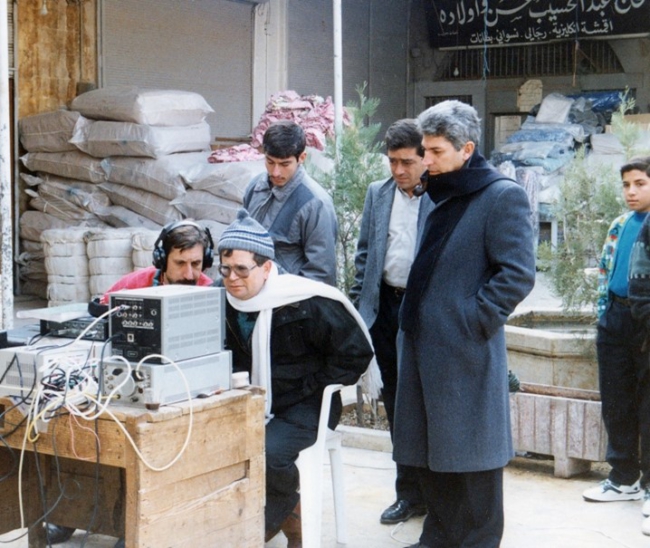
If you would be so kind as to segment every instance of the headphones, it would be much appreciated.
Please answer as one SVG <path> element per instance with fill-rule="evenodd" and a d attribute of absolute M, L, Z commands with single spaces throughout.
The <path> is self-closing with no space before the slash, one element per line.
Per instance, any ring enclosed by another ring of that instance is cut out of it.
<path fill-rule="evenodd" d="M 199 232 L 207 237 L 207 245 L 204 245 L 202 264 L 202 270 L 206 270 L 212 266 L 214 261 L 214 243 L 209 230 L 207 227 L 202 227 L 193 221 L 185 220 L 171 222 L 164 226 L 160 234 L 154 244 L 153 255 L 153 265 L 162 272 L 165 272 L 167 264 L 167 252 L 165 251 L 164 242 L 171 233 L 178 228 L 184 226 L 191 226 L 196 228 Z"/>
<path fill-rule="evenodd" d="M 413 194 L 417 197 L 424 195 L 427 189 L 428 185 L 428 173 L 429 172 L 425 171 L 420 178 L 420 182 L 413 188 Z"/>

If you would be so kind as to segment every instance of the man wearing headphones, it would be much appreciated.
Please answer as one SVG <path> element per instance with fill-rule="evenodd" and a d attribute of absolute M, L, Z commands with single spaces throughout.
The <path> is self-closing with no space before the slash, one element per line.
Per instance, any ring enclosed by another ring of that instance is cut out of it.
<path fill-rule="evenodd" d="M 208 286 L 214 282 L 202 272 L 212 266 L 214 258 L 214 244 L 209 230 L 202 227 L 192 220 L 183 220 L 166 224 L 154 244 L 152 266 L 127 274 L 110 287 L 100 300 L 91 302 L 89 306 L 90 313 L 97 316 L 107 308 L 110 293 L 126 289 L 137 289 L 161 285 L 176 284 Z M 47 535 L 49 544 L 58 544 L 69 540 L 76 529 L 47 523 Z M 121 538 L 114 548 L 123 548 L 125 542 Z"/>
<path fill-rule="evenodd" d="M 160 285 L 179 284 L 205 286 L 212 285 L 212 280 L 202 272 L 212 266 L 214 247 L 209 230 L 190 220 L 183 220 L 166 225 L 162 230 L 154 245 L 153 256 L 153 265 L 126 275 L 109 288 L 99 302 L 103 305 L 108 304 L 108 295 L 113 292 L 126 289 L 136 289 Z"/>

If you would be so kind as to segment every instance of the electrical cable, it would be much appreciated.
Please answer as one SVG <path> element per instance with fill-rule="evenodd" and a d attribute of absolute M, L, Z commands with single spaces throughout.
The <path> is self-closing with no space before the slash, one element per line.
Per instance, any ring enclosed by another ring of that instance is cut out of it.
<path fill-rule="evenodd" d="M 28 430 L 26 427 L 21 448 L 19 463 L 18 478 L 18 491 L 19 505 L 20 523 L 20 527 L 22 530 L 25 526 L 24 506 L 23 503 L 22 486 L 23 468 L 25 451 L 28 437 Z"/>
<path fill-rule="evenodd" d="M 185 387 L 189 406 L 189 417 L 187 433 L 183 444 L 180 450 L 172 460 L 163 466 L 156 466 L 150 463 L 140 451 L 135 441 L 122 423 L 108 408 L 106 404 L 102 404 L 99 400 L 94 403 L 103 409 L 103 413 L 105 413 L 114 420 L 116 424 L 122 431 L 138 457 L 145 466 L 153 471 L 163 471 L 168 469 L 176 463 L 181 457 L 189 444 L 193 427 L 193 407 L 191 393 L 187 379 L 178 365 L 172 360 L 161 354 L 151 354 L 141 359 L 136 366 L 133 371 L 137 372 L 143 363 L 151 359 L 158 358 L 166 361 L 174 367 L 180 375 Z M 90 396 L 89 400 L 94 400 Z"/>
<path fill-rule="evenodd" d="M 397 537 L 397 533 L 402 529 L 406 522 L 402 521 L 391 528 L 389 535 L 391 539 L 402 544 L 412 546 L 413 544 L 413 540 L 403 540 Z M 418 545 L 416 540 L 416 546 Z"/>
<path fill-rule="evenodd" d="M 24 458 L 27 441 L 30 440 L 30 430 L 35 427 L 34 410 L 37 406 L 39 398 L 35 397 L 29 401 L 25 401 L 29 406 L 25 417 L 27 424 L 21 447 L 18 469 L 18 489 L 19 509 L 21 529 L 25 527 L 24 505 L 22 495 L 22 483 L 24 464 Z M 58 348 L 67 346 L 71 343 L 66 344 L 42 347 L 39 353 L 52 348 Z M 33 381 L 35 385 L 37 376 L 36 373 L 36 360 L 33 365 L 34 369 Z M 44 412 L 49 410 L 55 406 L 51 404 L 45 407 Z M 39 396 L 43 390 L 42 386 L 37 389 L 37 396 Z M 19 368 L 21 367 L 17 359 L 16 360 Z M 36 437 L 32 442 L 35 446 Z M 69 380 L 69 373 L 65 378 Z M 34 391 L 34 385 L 30 393 Z M 40 480 L 39 483 L 43 482 L 39 475 Z M 57 470 L 58 468 L 58 457 L 57 459 Z M 15 432 L 18 427 L 13 430 Z"/>
<path fill-rule="evenodd" d="M 8 472 L 4 476 L 0 476 L 0 483 L 4 481 L 10 477 L 16 470 L 18 462 L 15 452 L 8 444 L 3 436 L 0 436 L 0 442 L 4 445 L 12 459 L 12 463 Z"/>
<path fill-rule="evenodd" d="M 13 410 L 18 408 L 22 404 L 26 404 L 26 401 L 23 397 L 19 403 L 15 403 L 8 408 L 2 413 L 0 414 L 0 418 L 2 418 L 5 425 L 13 426 L 12 430 L 11 430 L 0 435 L 0 439 L 5 443 L 4 438 L 8 438 L 12 435 L 27 421 L 28 417 L 24 415 L 19 423 L 15 424 L 8 421 L 5 417 L 9 412 Z"/>
<path fill-rule="evenodd" d="M 23 375 L 22 370 L 19 359 L 17 354 L 14 354 L 13 358 L 10 361 L 5 370 L 3 374 L 0 378 L 0 386 L 8 374 L 11 367 L 15 362 L 17 371 L 19 378 L 19 382 L 22 389 L 23 385 Z M 32 375 L 32 385 L 27 395 L 22 395 L 23 402 L 25 402 L 33 392 L 35 388 L 36 382 L 36 365 L 34 362 L 32 365 L 33 370 Z"/>
<path fill-rule="evenodd" d="M 59 494 L 49 508 L 46 495 L 43 488 L 45 484 L 40 467 L 40 462 L 38 458 L 38 453 L 37 444 L 34 444 L 34 448 L 35 464 L 39 481 L 39 488 L 41 496 L 41 500 L 43 507 L 43 512 L 40 517 L 35 520 L 29 527 L 29 529 L 48 521 L 48 517 L 66 496 L 66 487 L 61 480 L 61 469 L 56 440 L 56 429 L 53 425 L 52 434 L 52 448 L 55 467 L 55 473 L 59 490 Z M 47 546 L 51 546 L 49 537 L 46 537 Z M 80 487 L 78 481 L 70 479 L 77 484 L 77 491 Z"/>
<path fill-rule="evenodd" d="M 14 463 L 8 477 L 18 468 L 18 498 L 21 530 L 25 528 L 25 520 L 22 483 L 26 448 L 28 441 L 33 444 L 42 502 L 46 505 L 46 498 L 43 490 L 44 484 L 38 460 L 37 442 L 39 437 L 39 421 L 46 426 L 51 420 L 69 414 L 68 420 L 77 422 L 77 428 L 88 429 L 78 422 L 78 418 L 95 422 L 96 473 L 95 506 L 83 544 L 95 521 L 99 497 L 99 473 L 101 449 L 98 425 L 98 419 L 105 415 L 111 418 L 122 432 L 143 464 L 152 471 L 163 471 L 168 469 L 180 459 L 189 445 L 193 428 L 193 407 L 191 393 L 187 379 L 182 370 L 174 361 L 161 354 L 151 354 L 140 360 L 133 369 L 129 361 L 119 355 L 111 358 L 124 361 L 127 372 L 122 382 L 112 389 L 108 395 L 103 396 L 100 384 L 92 372 L 98 372 L 100 378 L 103 373 L 101 366 L 108 340 L 101 349 L 99 368 L 96 363 L 89 363 L 90 350 L 83 365 L 55 362 L 47 375 L 41 379 L 40 385 L 36 387 L 37 371 L 36 360 L 34 360 L 32 386 L 27 396 L 21 396 L 20 402 L 3 411 L 3 415 L 20 405 L 28 405 L 25 416 L 5 437 L 16 432 L 21 426 L 26 425 L 18 459 L 13 451 Z M 147 460 L 124 425 L 108 407 L 119 391 L 129 380 L 132 374 L 139 371 L 143 363 L 154 358 L 158 358 L 173 366 L 182 378 L 189 405 L 187 433 L 181 447 L 173 458 L 165 465 L 155 465 Z M 56 427 L 53 423 L 51 441 L 55 458 L 60 494 L 49 509 L 44 506 L 44 512 L 38 522 L 30 525 L 30 529 L 45 520 L 65 495 L 65 487 L 61 482 L 60 469 L 55 437 Z M 78 342 L 100 319 L 124 308 L 123 304 L 108 311 L 94 321 L 72 342 L 61 345 L 44 346 L 37 349 L 39 354 L 53 348 L 62 348 Z M 0 384 L 14 364 L 18 369 L 22 385 L 22 369 L 16 354 L 0 378 Z M 71 440 L 75 457 L 83 461 L 76 453 L 73 434 Z M 3 436 L 0 441 L 9 448 Z M 75 430 L 71 422 L 70 429 Z"/>
<path fill-rule="evenodd" d="M 118 311 L 126 310 L 130 308 L 128 305 L 118 305 L 108 310 L 97 317 L 78 335 L 76 339 L 73 340 L 73 343 L 75 343 L 82 339 L 85 334 L 91 329 L 101 320 L 113 314 Z"/>
<path fill-rule="evenodd" d="M 98 387 L 97 398 L 99 399 L 103 392 L 104 386 L 104 372 L 103 367 L 105 351 L 109 344 L 114 340 L 119 338 L 123 338 L 123 334 L 121 332 L 111 336 L 106 340 L 102 346 L 100 353 L 98 372 L 97 376 L 98 380 Z"/>
<path fill-rule="evenodd" d="M 187 434 L 183 444 L 177 455 L 168 463 L 163 466 L 157 466 L 150 463 L 142 454 L 126 429 L 110 410 L 108 406 L 115 395 L 131 376 L 131 363 L 122 357 L 114 356 L 114 358 L 121 359 L 126 365 L 128 372 L 123 381 L 114 388 L 104 399 L 95 397 L 97 385 L 89 375 L 81 379 L 74 394 L 70 396 L 69 387 L 72 370 L 66 369 L 63 395 L 60 391 L 49 388 L 39 387 L 30 409 L 28 426 L 26 430 L 27 440 L 33 443 L 38 439 L 38 421 L 49 422 L 55 411 L 64 407 L 72 414 L 90 421 L 95 420 L 105 414 L 112 418 L 123 432 L 143 464 L 154 471 L 162 471 L 167 469 L 178 461 L 188 446 L 192 431 L 193 423 L 193 409 L 191 393 L 187 379 L 178 365 L 164 355 L 152 354 L 141 359 L 133 371 L 137 373 L 143 363 L 154 358 L 158 358 L 168 362 L 175 368 L 181 377 L 185 388 L 189 405 L 189 421 Z M 79 407 L 85 403 L 91 403 L 86 410 Z M 48 402 L 43 405 L 43 401 Z"/>

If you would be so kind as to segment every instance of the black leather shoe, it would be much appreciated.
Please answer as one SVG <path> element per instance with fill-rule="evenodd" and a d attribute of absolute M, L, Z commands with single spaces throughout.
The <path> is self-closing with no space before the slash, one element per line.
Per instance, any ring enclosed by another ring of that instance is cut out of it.
<path fill-rule="evenodd" d="M 68 541 L 73 535 L 76 529 L 68 527 L 58 525 L 50 523 L 46 523 L 46 533 L 48 542 L 53 545 L 62 543 Z"/>
<path fill-rule="evenodd" d="M 279 526 L 277 529 L 273 530 L 267 530 L 266 529 L 265 534 L 264 543 L 268 542 L 280 533 L 281 528 Z"/>
<path fill-rule="evenodd" d="M 406 521 L 415 516 L 424 516 L 427 512 L 426 506 L 422 504 L 418 505 L 412 505 L 406 500 L 402 499 L 397 501 L 386 509 L 382 514 L 380 519 L 380 523 L 385 524 L 393 524 Z"/>

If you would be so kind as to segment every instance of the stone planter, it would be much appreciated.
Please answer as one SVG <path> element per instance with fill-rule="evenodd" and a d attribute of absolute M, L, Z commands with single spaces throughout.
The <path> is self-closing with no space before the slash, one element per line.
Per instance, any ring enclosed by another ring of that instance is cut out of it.
<path fill-rule="evenodd" d="M 582 313 L 569 314 L 555 310 L 543 311 L 523 311 L 510 317 L 505 328 L 509 368 L 516 373 L 522 383 L 523 391 L 511 396 L 511 409 L 513 440 L 516 450 L 555 456 L 555 476 L 567 478 L 589 470 L 592 462 L 605 460 L 607 438 L 601 415 L 598 387 L 598 370 L 595 352 L 595 316 Z"/>
<path fill-rule="evenodd" d="M 607 442 L 606 432 L 602 421 L 600 401 L 595 401 L 544 394 L 519 392 L 511 395 L 510 404 L 514 448 L 519 451 L 525 451 L 554 456 L 555 460 L 554 474 L 558 477 L 567 478 L 590 470 L 591 462 L 604 461 Z M 525 385 L 523 389 L 531 389 Z"/>
<path fill-rule="evenodd" d="M 515 314 L 510 317 L 505 327 L 505 331 L 509 368 L 516 373 L 521 381 L 546 385 L 592 390 L 598 390 L 598 372 L 595 354 L 595 317 L 585 314 L 567 314 L 554 310 L 552 311 L 532 311 Z"/>

